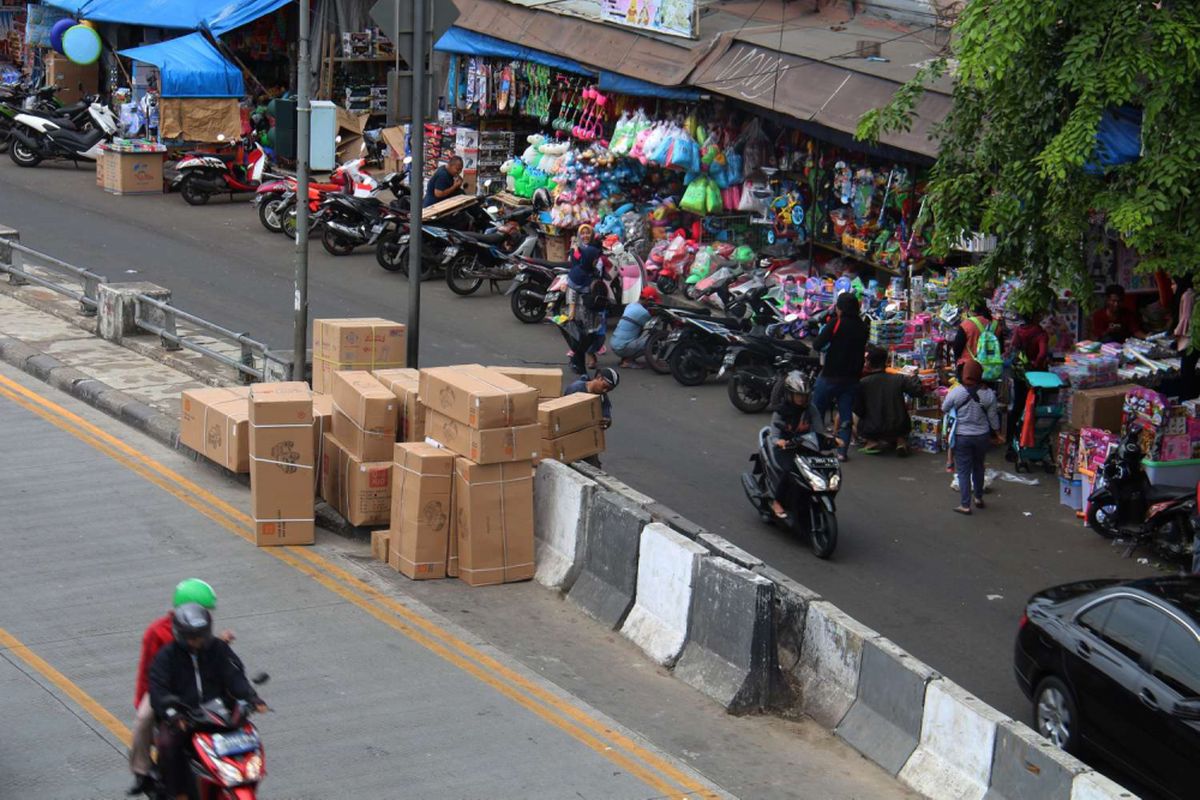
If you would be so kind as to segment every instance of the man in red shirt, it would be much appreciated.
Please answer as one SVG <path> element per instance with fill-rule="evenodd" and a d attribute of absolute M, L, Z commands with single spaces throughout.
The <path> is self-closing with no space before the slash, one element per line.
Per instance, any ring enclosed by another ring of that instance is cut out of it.
<path fill-rule="evenodd" d="M 1091 334 L 1093 340 L 1105 342 L 1123 342 L 1131 336 L 1140 337 L 1144 335 L 1136 312 L 1124 305 L 1125 290 L 1121 285 L 1113 284 L 1105 288 L 1105 305 L 1094 313 L 1091 320 L 1092 329 Z"/>

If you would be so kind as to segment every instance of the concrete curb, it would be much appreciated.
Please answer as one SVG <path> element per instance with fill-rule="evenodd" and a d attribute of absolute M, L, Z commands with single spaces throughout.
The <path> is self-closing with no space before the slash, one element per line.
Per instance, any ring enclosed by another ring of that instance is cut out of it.
<path fill-rule="evenodd" d="M 599 491 L 590 506 L 581 571 L 567 597 L 587 614 L 612 629 L 619 627 L 632 607 L 636 592 L 641 529 L 652 520 L 645 511 L 622 495 L 607 491 Z"/>
<path fill-rule="evenodd" d="M 1073 782 L 1070 800 L 1137 800 L 1137 796 L 1123 787 L 1106 777 L 1093 771 L 1088 771 L 1077 776 Z"/>
<path fill-rule="evenodd" d="M 931 681 L 927 688 L 919 746 L 897 776 L 905 785 L 933 799 L 980 800 L 987 794 L 991 781 L 992 762 L 999 725 L 1009 719 L 952 682 L 940 679 Z"/>
<path fill-rule="evenodd" d="M 816 601 L 808 605 L 798 673 L 801 695 L 801 710 L 827 728 L 836 729 L 856 699 L 865 642 L 879 638 L 879 634 L 863 625 L 827 601 Z"/>
<path fill-rule="evenodd" d="M 985 796 L 986 800 L 1021 800 L 1034 797 L 1067 799 L 1071 797 L 1075 780 L 1080 775 L 1089 770 L 1084 764 L 1060 751 L 1050 742 L 1026 726 L 1007 719 L 998 726 L 991 768 L 991 787 Z"/>
<path fill-rule="evenodd" d="M 563 592 L 569 591 L 579 575 L 586 544 L 587 523 L 597 484 L 569 467 L 554 460 L 542 460 L 536 469 L 534 495 L 536 562 L 535 580 L 548 588 Z"/>
<path fill-rule="evenodd" d="M 622 634 L 636 644 L 653 660 L 662 666 L 671 666 L 676 662 L 686 642 L 689 626 L 689 616 L 695 578 L 701 559 L 708 555 L 705 548 L 661 523 L 653 522 L 642 528 L 637 569 L 637 588 L 634 606 L 621 629 Z"/>

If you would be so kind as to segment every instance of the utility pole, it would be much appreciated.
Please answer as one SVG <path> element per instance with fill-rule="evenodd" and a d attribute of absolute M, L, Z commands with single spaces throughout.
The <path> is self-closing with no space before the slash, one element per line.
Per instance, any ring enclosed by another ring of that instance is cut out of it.
<path fill-rule="evenodd" d="M 412 77 L 410 141 L 411 152 L 410 177 L 411 200 L 410 205 L 409 272 L 409 310 L 407 322 L 407 367 L 418 368 L 419 347 L 422 234 L 421 220 L 422 216 L 424 159 L 423 146 L 425 62 L 425 0 L 409 0 L 413 3 L 412 24 L 412 45 L 409 64 Z M 398 6 L 403 0 L 396 0 Z"/>
<path fill-rule="evenodd" d="M 299 0 L 299 48 L 297 86 L 297 182 L 296 201 L 297 229 L 295 247 L 293 366 L 293 381 L 304 381 L 306 376 L 308 312 L 308 266 L 310 123 L 311 114 L 310 97 L 310 0 Z"/>

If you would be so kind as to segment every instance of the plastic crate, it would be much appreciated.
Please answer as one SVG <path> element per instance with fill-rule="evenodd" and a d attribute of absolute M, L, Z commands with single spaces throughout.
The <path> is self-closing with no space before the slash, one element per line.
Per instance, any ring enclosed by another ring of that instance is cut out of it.
<path fill-rule="evenodd" d="M 1151 484 L 1158 486 L 1193 487 L 1200 483 L 1200 458 L 1174 461 L 1156 461 L 1144 460 L 1143 464 Z"/>

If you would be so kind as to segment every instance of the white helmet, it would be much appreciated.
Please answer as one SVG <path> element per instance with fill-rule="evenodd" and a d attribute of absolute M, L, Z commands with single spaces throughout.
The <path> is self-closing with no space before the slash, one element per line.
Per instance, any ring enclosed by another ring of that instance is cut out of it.
<path fill-rule="evenodd" d="M 797 394 L 811 394 L 812 390 L 811 383 L 809 377 L 802 372 L 797 370 L 793 370 L 786 376 L 784 385 L 786 390 L 790 393 Z"/>

